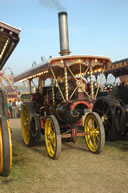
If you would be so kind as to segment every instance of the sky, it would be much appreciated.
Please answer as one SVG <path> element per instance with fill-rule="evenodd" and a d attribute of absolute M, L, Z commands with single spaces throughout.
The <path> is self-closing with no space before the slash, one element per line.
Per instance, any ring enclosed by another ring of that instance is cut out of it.
<path fill-rule="evenodd" d="M 49 56 L 55 57 L 59 56 L 58 52 L 60 51 L 59 39 L 58 16 L 58 12 L 65 11 L 68 13 L 68 21 L 69 43 L 69 47 L 72 55 L 82 55 L 80 54 L 88 55 L 92 55 L 105 56 L 110 58 L 112 62 L 126 58 L 128 58 L 128 0 L 0 0 L 0 21 L 6 23 L 15 27 L 21 29 L 20 36 L 20 41 L 12 54 L 6 63 L 5 67 L 10 67 L 15 75 L 16 75 L 30 68 L 35 60 L 36 64 L 41 64 L 41 57 L 43 56 L 47 59 L 49 59 Z"/>

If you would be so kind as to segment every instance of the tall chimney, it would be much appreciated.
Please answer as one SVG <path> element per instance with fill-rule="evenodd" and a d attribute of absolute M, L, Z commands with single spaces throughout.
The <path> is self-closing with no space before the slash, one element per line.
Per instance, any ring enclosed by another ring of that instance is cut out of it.
<path fill-rule="evenodd" d="M 72 52 L 69 51 L 69 46 L 68 33 L 68 29 L 67 16 L 67 12 L 59 12 L 58 15 L 59 23 L 59 27 L 60 43 L 60 50 L 59 54 L 62 56 L 64 55 L 68 55 Z"/>

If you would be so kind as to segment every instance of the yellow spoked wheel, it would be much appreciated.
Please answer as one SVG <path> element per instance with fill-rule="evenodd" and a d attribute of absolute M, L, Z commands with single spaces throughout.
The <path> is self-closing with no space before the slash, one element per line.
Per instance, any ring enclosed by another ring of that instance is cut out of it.
<path fill-rule="evenodd" d="M 5 117 L 1 117 L 0 120 L 0 175 L 7 177 L 9 174 L 11 170 L 12 166 L 12 147 L 11 134 L 9 126 L 9 122 L 8 121 Z"/>
<path fill-rule="evenodd" d="M 46 120 L 45 125 L 45 141 L 46 147 L 49 157 L 51 157 L 53 159 L 58 159 L 60 155 L 61 151 L 61 139 L 60 128 L 57 120 L 54 115 L 49 116 Z"/>
<path fill-rule="evenodd" d="M 89 150 L 94 153 L 100 153 L 102 150 L 104 146 L 105 142 L 105 136 L 104 127 L 100 117 L 96 112 L 91 112 L 90 114 L 89 112 L 85 118 L 84 126 L 85 136 L 86 143 Z"/>
<path fill-rule="evenodd" d="M 35 109 L 35 107 L 33 103 L 26 103 L 28 104 L 24 104 L 22 105 L 21 114 L 21 123 L 22 133 L 24 141 L 25 144 L 30 147 L 36 145 L 39 141 L 41 135 L 40 134 L 39 125 L 40 125 L 38 121 L 40 121 L 36 119 L 36 115 L 34 115 Z"/>
<path fill-rule="evenodd" d="M 22 133 L 24 141 L 25 144 L 28 145 L 30 144 L 31 137 L 30 130 L 30 118 L 28 110 L 26 105 L 23 104 L 22 106 L 21 113 L 21 123 Z"/>

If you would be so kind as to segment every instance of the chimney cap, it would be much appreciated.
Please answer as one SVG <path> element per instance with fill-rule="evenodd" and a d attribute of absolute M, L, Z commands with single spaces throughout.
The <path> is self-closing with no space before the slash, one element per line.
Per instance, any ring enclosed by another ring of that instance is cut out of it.
<path fill-rule="evenodd" d="M 67 12 L 59 12 L 58 15 L 67 15 Z"/>

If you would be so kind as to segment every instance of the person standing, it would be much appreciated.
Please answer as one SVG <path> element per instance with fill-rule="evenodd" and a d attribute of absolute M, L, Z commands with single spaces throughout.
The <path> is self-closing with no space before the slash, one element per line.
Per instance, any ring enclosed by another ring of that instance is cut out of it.
<path fill-rule="evenodd" d="M 17 104 L 18 112 L 18 116 L 20 119 L 21 115 L 21 107 L 22 103 L 19 99 Z"/>
<path fill-rule="evenodd" d="M 12 116 L 13 118 L 17 118 L 16 107 L 17 109 L 16 104 L 16 98 L 12 103 Z"/>
<path fill-rule="evenodd" d="M 12 104 L 11 100 L 9 100 L 8 105 L 9 114 L 9 118 L 12 118 Z"/>

